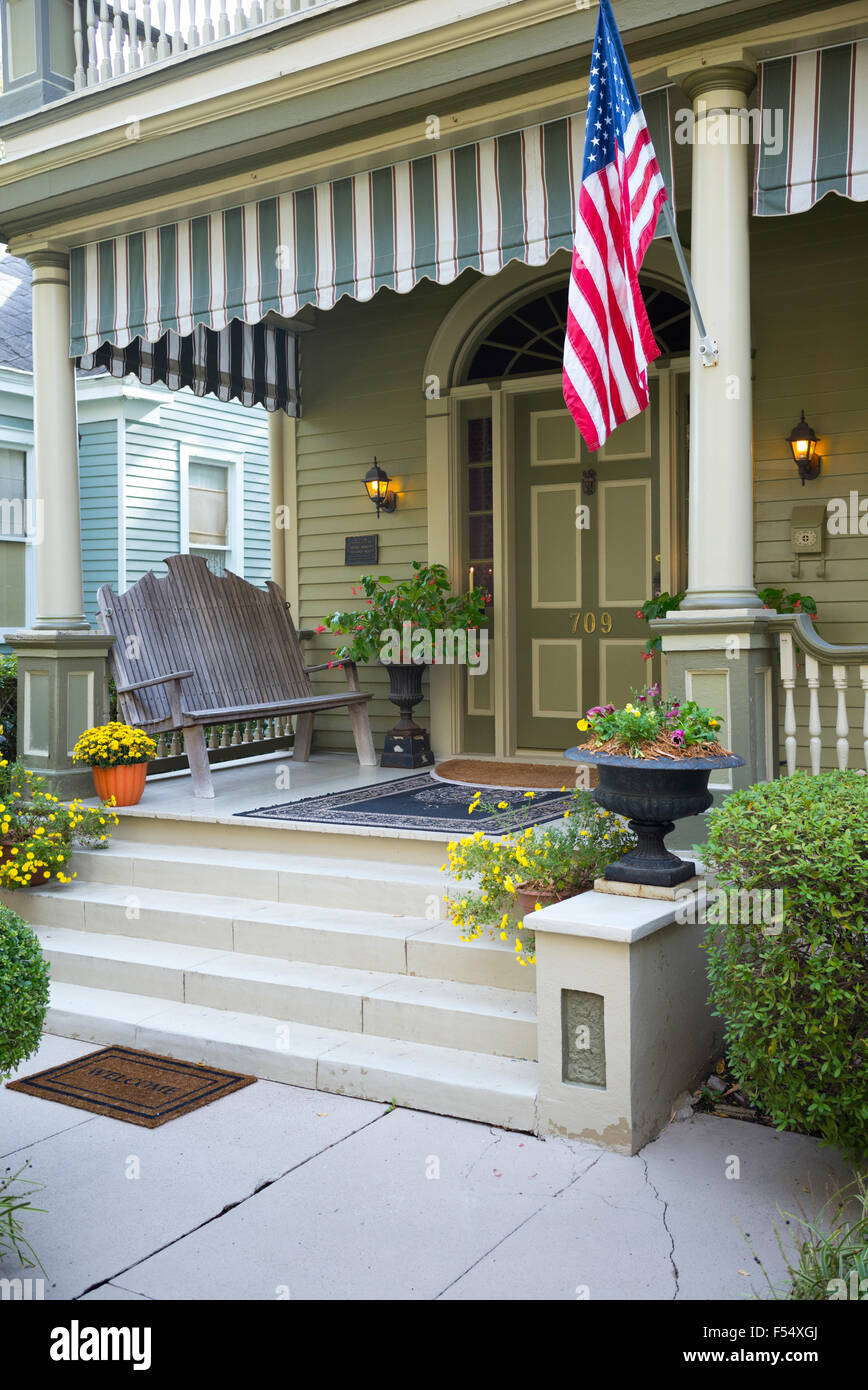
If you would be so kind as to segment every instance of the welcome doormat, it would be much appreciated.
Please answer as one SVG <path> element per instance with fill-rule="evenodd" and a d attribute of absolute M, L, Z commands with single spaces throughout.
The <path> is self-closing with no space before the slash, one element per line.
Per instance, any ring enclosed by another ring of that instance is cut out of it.
<path fill-rule="evenodd" d="M 112 1046 L 7 1084 L 8 1088 L 147 1128 L 155 1128 L 253 1083 L 257 1078 L 117 1046 Z"/>
<path fill-rule="evenodd" d="M 435 781 L 427 772 L 395 781 L 346 790 L 237 813 L 245 817 L 429 831 L 463 834 L 469 829 L 496 835 L 562 817 L 572 804 L 571 794 L 550 790 L 536 791 L 531 799 L 515 788 L 494 787 L 483 791 L 483 800 L 490 802 L 507 802 L 506 808 L 487 813 L 479 807 L 471 814 L 468 810 L 474 790 L 467 786 Z"/>
<path fill-rule="evenodd" d="M 520 762 L 515 763 L 467 757 L 456 757 L 437 764 L 432 775 L 444 781 L 482 789 L 491 788 L 542 789 L 569 790 L 575 781 L 576 767 L 568 763 L 563 765 Z M 598 768 L 592 767 L 589 786 L 597 786 Z"/>

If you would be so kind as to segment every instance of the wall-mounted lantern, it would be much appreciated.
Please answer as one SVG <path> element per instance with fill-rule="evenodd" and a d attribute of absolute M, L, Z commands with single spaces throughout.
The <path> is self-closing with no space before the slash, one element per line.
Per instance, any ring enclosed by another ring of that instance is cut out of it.
<path fill-rule="evenodd" d="M 394 512 L 397 505 L 397 493 L 390 487 L 391 479 L 379 466 L 375 456 L 373 465 L 365 474 L 364 483 L 367 494 L 370 499 L 376 506 L 378 517 L 381 511 Z"/>
<path fill-rule="evenodd" d="M 810 479 L 815 479 L 820 474 L 821 460 L 817 453 L 818 437 L 805 419 L 804 411 L 802 411 L 800 420 L 787 437 L 797 469 L 803 485 Z"/>

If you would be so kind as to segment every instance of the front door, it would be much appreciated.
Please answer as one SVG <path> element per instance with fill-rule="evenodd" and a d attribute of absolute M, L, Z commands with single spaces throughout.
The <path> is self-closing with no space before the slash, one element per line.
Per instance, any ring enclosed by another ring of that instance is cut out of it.
<path fill-rule="evenodd" d="M 650 630 L 635 613 L 643 602 L 660 590 L 659 470 L 656 389 L 652 379 L 651 405 L 643 414 L 621 426 L 595 455 L 587 453 L 558 389 L 516 394 L 513 437 L 516 556 L 516 610 L 517 743 L 520 750 L 562 750 L 577 742 L 577 715 L 595 704 L 621 704 L 652 679 L 652 665 L 641 658 Z"/>

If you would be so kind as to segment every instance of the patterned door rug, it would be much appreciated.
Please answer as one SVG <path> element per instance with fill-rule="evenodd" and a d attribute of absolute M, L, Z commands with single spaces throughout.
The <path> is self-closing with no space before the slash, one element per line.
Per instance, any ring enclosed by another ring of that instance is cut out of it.
<path fill-rule="evenodd" d="M 427 771 L 402 779 L 236 813 L 241 816 L 389 828 L 435 831 L 462 834 L 470 828 L 495 835 L 562 817 L 571 804 L 571 794 L 553 790 L 536 791 L 532 798 L 516 788 L 490 788 L 483 791 L 483 800 L 495 803 L 505 801 L 508 809 L 485 813 L 481 806 L 470 815 L 468 808 L 475 789 L 467 786 L 434 781 Z"/>
<path fill-rule="evenodd" d="M 6 1084 L 8 1088 L 147 1128 L 155 1128 L 254 1083 L 255 1077 L 160 1056 L 119 1046 L 113 1046 Z"/>
<path fill-rule="evenodd" d="M 570 790 L 576 780 L 576 765 L 566 762 L 562 765 L 520 762 L 515 763 L 467 757 L 456 757 L 437 764 L 431 773 L 436 779 L 480 789 L 498 788 Z M 592 767 L 589 786 L 597 786 L 598 770 Z"/>

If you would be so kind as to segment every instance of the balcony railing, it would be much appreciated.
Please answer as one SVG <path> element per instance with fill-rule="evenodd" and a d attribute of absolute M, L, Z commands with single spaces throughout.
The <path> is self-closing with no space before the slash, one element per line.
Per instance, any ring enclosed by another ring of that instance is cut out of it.
<path fill-rule="evenodd" d="M 167 0 L 87 0 L 73 0 L 73 13 L 75 65 L 74 90 L 84 90 L 185 54 L 189 54 L 237 34 L 262 28 L 291 16 L 323 7 L 332 0 Z"/>
<path fill-rule="evenodd" d="M 804 615 L 782 615 L 770 624 L 779 633 L 780 653 L 780 677 L 783 699 L 782 717 L 786 771 L 789 776 L 800 766 L 817 775 L 825 768 L 847 769 L 850 765 L 863 770 L 868 768 L 868 646 L 846 646 L 827 643 L 818 636 L 810 619 Z"/>

